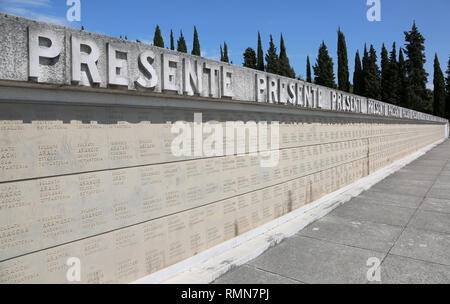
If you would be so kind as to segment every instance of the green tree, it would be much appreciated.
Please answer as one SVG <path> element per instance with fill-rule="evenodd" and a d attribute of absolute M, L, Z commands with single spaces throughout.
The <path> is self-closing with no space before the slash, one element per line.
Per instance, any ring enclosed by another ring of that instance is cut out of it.
<path fill-rule="evenodd" d="M 192 55 L 201 56 L 200 44 L 199 42 L 198 33 L 196 28 L 194 25 L 194 33 L 193 44 L 193 48 L 191 53 Z"/>
<path fill-rule="evenodd" d="M 409 82 L 407 77 L 407 73 L 406 62 L 404 58 L 403 51 L 400 47 L 399 55 L 398 68 L 399 85 L 398 96 L 398 105 L 399 105 L 406 108 L 411 108 L 410 100 L 409 97 L 410 91 L 409 86 Z"/>
<path fill-rule="evenodd" d="M 345 36 L 339 27 L 338 32 L 338 44 L 337 48 L 338 52 L 338 88 L 343 91 L 348 92 L 350 91 L 349 72 L 348 63 L 348 59 L 346 43 Z"/>
<path fill-rule="evenodd" d="M 377 57 L 376 52 L 372 44 L 370 48 L 369 54 L 367 54 L 367 50 L 365 46 L 365 54 L 363 60 L 363 68 L 364 88 L 364 92 L 365 92 L 364 96 L 375 99 L 380 100 L 381 96 L 380 71 L 377 62 Z"/>
<path fill-rule="evenodd" d="M 281 33 L 280 45 L 279 66 L 279 74 L 286 77 L 295 78 L 295 72 L 293 68 L 291 66 L 289 60 L 287 56 L 283 35 Z"/>
<path fill-rule="evenodd" d="M 434 65 L 434 78 L 433 82 L 434 86 L 433 103 L 433 115 L 443 117 L 445 117 L 445 110 L 446 92 L 444 75 L 441 69 L 437 54 L 435 54 Z"/>
<path fill-rule="evenodd" d="M 363 94 L 362 81 L 363 81 L 362 76 L 362 70 L 361 61 L 358 49 L 355 56 L 355 65 L 353 79 L 353 93 L 358 95 L 362 95 Z"/>
<path fill-rule="evenodd" d="M 409 84 L 410 92 L 410 102 L 413 108 L 419 111 L 425 109 L 428 99 L 426 88 L 428 74 L 423 67 L 426 62 L 425 55 L 425 49 L 424 45 L 425 39 L 420 33 L 414 21 L 411 32 L 404 32 L 406 44 L 406 54 L 408 58 L 406 61 L 406 65 Z"/>
<path fill-rule="evenodd" d="M 388 77 L 387 81 L 384 85 L 386 89 L 385 88 L 386 100 L 384 101 L 394 104 L 399 104 L 399 92 L 400 86 L 399 69 L 397 60 L 396 47 L 395 41 L 393 44 L 392 50 L 390 54 L 388 65 L 388 73 L 387 77 Z"/>
<path fill-rule="evenodd" d="M 362 95 L 367 97 L 366 86 L 366 80 L 368 77 L 370 63 L 370 59 L 369 54 L 367 50 L 367 46 L 365 43 L 364 48 L 364 52 L 362 60 L 361 88 L 361 93 Z"/>
<path fill-rule="evenodd" d="M 450 120 L 450 58 L 449 58 L 447 71 L 446 72 L 447 76 L 446 81 L 446 94 L 447 92 L 446 104 L 445 108 L 446 114 L 446 118 Z"/>
<path fill-rule="evenodd" d="M 270 39 L 269 48 L 265 58 L 266 60 L 266 72 L 277 74 L 279 73 L 279 58 L 277 54 L 277 50 L 273 42 L 272 34 L 271 36 L 270 34 Z"/>
<path fill-rule="evenodd" d="M 155 33 L 154 34 L 153 45 L 159 47 L 164 48 L 164 43 L 163 38 L 161 34 L 161 31 L 159 25 L 156 25 Z"/>
<path fill-rule="evenodd" d="M 170 48 L 171 50 L 175 50 L 174 41 L 173 31 L 171 29 L 170 38 Z"/>
<path fill-rule="evenodd" d="M 312 79 L 311 70 L 310 59 L 308 55 L 307 58 L 306 75 L 307 75 L 306 80 L 307 82 L 312 83 Z"/>
<path fill-rule="evenodd" d="M 244 60 L 243 66 L 246 67 L 254 69 L 258 68 L 257 67 L 257 63 L 256 52 L 250 47 L 248 47 L 243 54 Z"/>
<path fill-rule="evenodd" d="M 327 48 L 323 41 L 319 49 L 317 61 L 314 67 L 313 66 L 315 77 L 315 83 L 321 85 L 332 88 L 336 87 L 335 81 L 335 77 L 333 69 L 333 63 L 332 59 L 329 55 Z"/>
<path fill-rule="evenodd" d="M 261 37 L 259 31 L 258 34 L 258 39 L 257 56 L 257 70 L 263 71 L 265 70 L 264 61 L 264 53 L 262 47 Z"/>
<path fill-rule="evenodd" d="M 382 46 L 381 57 L 381 100 L 385 102 L 388 102 L 390 89 L 389 86 L 390 76 L 390 72 L 389 61 L 388 52 L 383 42 Z"/>
<path fill-rule="evenodd" d="M 177 42 L 177 51 L 184 53 L 187 53 L 187 49 L 186 42 L 183 35 L 182 31 L 180 31 L 180 36 Z"/>
<path fill-rule="evenodd" d="M 222 50 L 222 45 L 221 48 L 221 60 L 222 62 L 226 62 L 229 63 L 228 50 L 228 48 L 226 42 L 224 42 L 223 51 Z"/>
<path fill-rule="evenodd" d="M 224 61 L 224 56 L 222 44 L 220 46 L 220 61 L 224 62 L 222 61 Z"/>

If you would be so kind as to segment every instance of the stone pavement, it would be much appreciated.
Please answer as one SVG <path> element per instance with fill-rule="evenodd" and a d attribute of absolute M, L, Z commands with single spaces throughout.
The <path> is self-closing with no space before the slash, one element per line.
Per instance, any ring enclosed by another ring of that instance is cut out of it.
<path fill-rule="evenodd" d="M 380 264 L 381 283 L 450 283 L 450 140 L 447 141 L 360 195 L 280 244 L 270 249 L 254 260 L 231 271 L 214 282 L 218 284 L 261 284 L 344 283 L 368 283 L 367 274 L 372 265 L 367 266 L 368 258 L 379 258 Z"/>

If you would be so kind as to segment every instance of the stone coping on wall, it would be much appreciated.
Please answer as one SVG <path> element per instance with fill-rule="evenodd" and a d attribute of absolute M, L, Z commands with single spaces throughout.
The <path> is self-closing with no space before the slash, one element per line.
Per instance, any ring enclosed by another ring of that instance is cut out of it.
<path fill-rule="evenodd" d="M 181 98 L 186 100 L 199 101 L 207 100 L 232 104 L 238 103 L 269 106 L 276 111 L 281 108 L 294 112 L 293 109 L 326 112 L 366 115 L 388 118 L 449 123 L 445 119 L 379 101 L 302 81 L 191 55 L 140 43 L 133 42 L 2 13 L 0 17 L 0 85 L 11 87 L 20 86 L 53 89 L 72 89 L 78 92 L 109 92 L 114 94 L 132 96 L 156 96 L 163 103 L 169 100 L 176 102 Z M 147 105 L 144 100 L 139 105 Z"/>

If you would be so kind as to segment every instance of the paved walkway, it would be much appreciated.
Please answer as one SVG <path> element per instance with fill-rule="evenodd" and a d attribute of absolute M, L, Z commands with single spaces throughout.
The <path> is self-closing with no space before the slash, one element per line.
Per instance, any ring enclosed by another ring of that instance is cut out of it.
<path fill-rule="evenodd" d="M 371 267 L 366 266 L 369 258 L 377 258 L 381 264 L 380 269 L 381 283 L 450 283 L 450 141 L 447 141 L 423 156 L 331 213 L 252 261 L 226 274 L 214 283 L 223 284 L 294 283 L 367 283 L 367 273 Z"/>

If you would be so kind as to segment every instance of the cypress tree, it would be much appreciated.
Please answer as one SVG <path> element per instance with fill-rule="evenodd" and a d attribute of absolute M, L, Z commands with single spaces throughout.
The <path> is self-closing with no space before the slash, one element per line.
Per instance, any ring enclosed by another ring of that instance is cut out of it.
<path fill-rule="evenodd" d="M 257 63 L 256 52 L 250 47 L 248 47 L 243 54 L 244 60 L 243 66 L 246 67 L 254 69 L 256 69 L 257 65 Z"/>
<path fill-rule="evenodd" d="M 229 63 L 228 50 L 228 48 L 226 42 L 224 42 L 223 53 L 223 60 L 221 60 L 221 61 Z"/>
<path fill-rule="evenodd" d="M 361 93 L 363 96 L 367 97 L 367 93 L 366 84 L 368 78 L 370 62 L 370 58 L 368 53 L 366 43 L 364 46 L 364 54 L 362 60 L 362 66 L 361 81 L 360 85 Z"/>
<path fill-rule="evenodd" d="M 155 33 L 154 34 L 153 45 L 159 47 L 164 48 L 164 43 L 159 26 L 160 25 L 156 25 Z"/>
<path fill-rule="evenodd" d="M 409 81 L 408 83 L 406 64 L 403 53 L 403 50 L 400 48 L 399 54 L 398 69 L 399 84 L 398 97 L 398 102 L 397 104 L 401 106 L 406 108 L 410 108 L 411 106 L 409 98 Z"/>
<path fill-rule="evenodd" d="M 447 92 L 446 104 L 445 108 L 446 114 L 446 118 L 450 120 L 450 58 L 449 58 L 447 71 L 446 72 L 447 76 L 446 81 L 446 94 Z"/>
<path fill-rule="evenodd" d="M 224 62 L 222 61 L 224 61 L 224 57 L 222 45 L 221 43 L 220 48 L 220 61 Z"/>
<path fill-rule="evenodd" d="M 389 63 L 388 52 L 384 44 L 384 42 L 382 46 L 381 57 L 381 100 L 385 102 L 388 102 L 389 96 L 390 86 L 389 88 L 390 76 L 390 72 Z"/>
<path fill-rule="evenodd" d="M 362 95 L 363 94 L 362 81 L 362 70 L 361 61 L 358 49 L 355 56 L 355 66 L 353 78 L 353 93 L 358 95 Z"/>
<path fill-rule="evenodd" d="M 264 53 L 262 47 L 261 37 L 259 31 L 258 34 L 258 39 L 257 56 L 257 70 L 263 71 L 265 70 L 264 63 Z"/>
<path fill-rule="evenodd" d="M 194 33 L 193 44 L 193 48 L 191 53 L 192 55 L 201 56 L 200 44 L 199 42 L 198 33 L 196 28 L 194 25 Z"/>
<path fill-rule="evenodd" d="M 348 62 L 347 49 L 346 45 L 345 36 L 339 27 L 338 32 L 338 48 L 337 46 L 338 52 L 338 88 L 343 91 L 348 92 L 350 91 L 349 73 Z"/>
<path fill-rule="evenodd" d="M 173 31 L 171 29 L 170 38 L 170 48 L 171 50 L 175 50 L 174 41 Z"/>
<path fill-rule="evenodd" d="M 377 62 L 377 57 L 376 52 L 372 44 L 368 56 L 365 48 L 365 55 L 363 59 L 364 88 L 365 96 L 371 98 L 379 100 L 381 96 L 380 71 Z"/>
<path fill-rule="evenodd" d="M 313 67 L 315 76 L 315 83 L 321 85 L 326 86 L 332 88 L 336 88 L 335 81 L 335 77 L 333 69 L 333 63 L 332 59 L 329 55 L 327 48 L 324 42 L 320 45 L 317 61 L 315 66 Z"/>
<path fill-rule="evenodd" d="M 283 35 L 281 33 L 280 45 L 279 66 L 279 74 L 282 76 L 290 77 L 291 78 L 295 78 L 295 72 L 293 68 L 291 66 L 289 60 L 287 56 Z"/>
<path fill-rule="evenodd" d="M 306 81 L 310 83 L 312 83 L 311 68 L 309 56 L 307 56 L 307 62 L 306 73 L 307 77 Z"/>
<path fill-rule="evenodd" d="M 277 74 L 279 73 L 279 59 L 275 45 L 274 46 L 272 35 L 270 35 L 270 42 L 268 51 L 265 58 L 266 60 L 266 72 Z"/>
<path fill-rule="evenodd" d="M 388 73 L 387 78 L 388 76 L 387 82 L 384 84 L 385 88 L 386 100 L 384 101 L 394 104 L 399 104 L 399 89 L 400 85 L 399 78 L 399 71 L 396 52 L 396 45 L 394 41 L 390 55 L 388 63 Z"/>
<path fill-rule="evenodd" d="M 437 54 L 436 53 L 434 61 L 434 78 L 433 82 L 434 86 L 434 92 L 433 97 L 434 95 L 433 110 L 433 115 L 443 117 L 445 117 L 445 103 L 446 99 L 445 82 L 444 76 L 442 71 L 440 65 Z"/>
<path fill-rule="evenodd" d="M 424 45 L 425 39 L 419 32 L 415 22 L 414 22 L 410 32 L 404 32 L 406 44 L 406 54 L 408 58 L 406 64 L 408 78 L 410 91 L 410 101 L 413 108 L 420 111 L 426 108 L 427 98 L 426 86 L 428 73 L 424 70 L 424 65 L 426 61 L 425 56 L 425 49 Z"/>
<path fill-rule="evenodd" d="M 177 42 L 177 51 L 184 53 L 187 53 L 187 49 L 186 42 L 183 35 L 182 31 L 180 31 L 180 36 Z"/>

